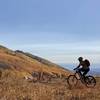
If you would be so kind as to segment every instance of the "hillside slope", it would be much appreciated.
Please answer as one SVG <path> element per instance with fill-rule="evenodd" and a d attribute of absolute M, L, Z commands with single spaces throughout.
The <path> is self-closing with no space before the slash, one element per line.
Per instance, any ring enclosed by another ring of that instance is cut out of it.
<path fill-rule="evenodd" d="M 10 69 L 21 72 L 31 73 L 35 71 L 38 72 L 45 72 L 50 74 L 55 73 L 59 75 L 67 75 L 71 72 L 70 71 L 66 69 L 66 70 L 61 67 L 60 66 L 49 61 L 39 57 L 33 55 L 29 53 L 24 53 L 26 52 L 20 51 L 18 50 L 14 51 L 2 46 L 0 46 L 0 67 L 4 69 L 6 69 L 4 68 Z"/>
<path fill-rule="evenodd" d="M 22 77 L 35 71 L 40 72 L 46 72 L 50 74 L 54 73 L 53 72 L 58 74 L 61 75 L 61 74 L 66 75 L 70 74 L 70 71 L 66 70 L 59 66 L 49 61 L 39 57 L 33 55 L 29 53 L 27 53 L 17 50 L 18 51 L 13 51 L 9 49 L 2 46 L 0 46 L 0 100 L 100 100 L 100 77 L 96 77 L 96 86 L 93 88 L 89 88 L 85 87 L 85 85 L 80 82 L 73 88 L 71 89 L 67 83 L 68 82 L 64 81 L 60 78 L 59 78 L 60 80 L 52 82 L 53 81 L 46 83 L 38 82 L 28 81 L 23 78 Z M 1 76 L 1 72 L 2 70 L 2 74 Z"/>

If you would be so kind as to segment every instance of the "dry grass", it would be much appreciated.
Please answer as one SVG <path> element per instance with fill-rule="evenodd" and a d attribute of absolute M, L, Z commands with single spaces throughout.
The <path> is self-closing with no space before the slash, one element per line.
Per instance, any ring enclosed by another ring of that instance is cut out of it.
<path fill-rule="evenodd" d="M 36 83 L 28 82 L 28 81 L 17 76 L 17 72 L 16 75 L 13 71 L 9 70 L 3 70 L 2 76 L 0 80 L 0 100 L 100 100 L 100 80 L 98 77 L 97 82 L 97 86 L 94 88 L 87 88 L 83 85 L 79 83 L 78 86 L 72 89 L 69 89 L 68 85 L 65 83 L 64 83 L 61 81 L 54 83 Z"/>
<path fill-rule="evenodd" d="M 29 82 L 22 77 L 25 75 L 30 75 L 28 74 L 34 71 L 42 72 L 46 72 L 50 74 L 51 72 L 55 73 L 59 75 L 69 75 L 70 73 L 69 71 L 65 70 L 62 68 L 58 67 L 54 65 L 50 66 L 44 64 L 35 59 L 33 59 L 23 54 L 17 53 L 14 52 L 8 49 L 1 46 L 0 47 L 0 67 L 7 68 L 5 67 L 10 67 L 10 69 L 2 69 L 2 75 L 0 79 L 0 100 L 100 100 L 100 78 L 97 78 L 97 83 L 96 87 L 91 89 L 86 87 L 80 83 L 74 88 L 72 89 L 69 88 L 67 83 L 62 81 L 62 80 L 57 81 L 48 83 L 42 83 L 36 82 L 38 83 Z"/>

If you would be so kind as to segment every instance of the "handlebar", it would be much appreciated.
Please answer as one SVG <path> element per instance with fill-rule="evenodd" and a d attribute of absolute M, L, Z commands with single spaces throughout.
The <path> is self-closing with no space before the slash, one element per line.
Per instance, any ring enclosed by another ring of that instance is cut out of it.
<path fill-rule="evenodd" d="M 80 69 L 79 68 L 75 68 L 72 70 L 75 70 L 76 72 Z"/>

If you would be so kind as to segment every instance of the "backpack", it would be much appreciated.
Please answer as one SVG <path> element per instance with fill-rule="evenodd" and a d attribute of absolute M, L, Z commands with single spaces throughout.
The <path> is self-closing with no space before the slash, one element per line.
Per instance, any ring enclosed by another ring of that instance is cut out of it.
<path fill-rule="evenodd" d="M 90 62 L 86 59 L 84 61 L 87 66 L 90 66 Z"/>

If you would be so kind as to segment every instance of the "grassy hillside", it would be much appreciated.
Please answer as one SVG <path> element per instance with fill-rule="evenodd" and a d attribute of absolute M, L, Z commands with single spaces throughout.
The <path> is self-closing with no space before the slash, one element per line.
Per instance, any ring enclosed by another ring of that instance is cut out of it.
<path fill-rule="evenodd" d="M 62 67 L 55 64 L 51 62 L 40 57 L 35 56 L 29 53 L 26 53 L 22 51 L 16 50 L 18 51 L 14 51 L 2 46 L 0 46 L 0 100 L 100 100 L 100 79 L 98 76 L 96 79 L 97 83 L 96 87 L 92 88 L 87 88 L 82 84 L 79 82 L 77 86 L 72 89 L 70 89 L 66 81 L 63 81 L 61 77 L 57 80 L 53 82 L 44 83 L 40 82 L 37 82 L 35 83 L 32 81 L 25 80 L 24 76 L 31 75 L 33 71 L 40 72 L 45 72 L 51 75 L 55 73 L 62 76 L 63 75 L 65 75 L 67 77 L 71 72 L 66 69 L 62 68 Z"/>
<path fill-rule="evenodd" d="M 49 74 L 56 73 L 59 75 L 63 75 L 67 76 L 70 72 L 70 71 L 66 69 L 66 70 L 64 69 L 60 66 L 49 61 L 39 57 L 33 55 L 29 53 L 24 53 L 26 52 L 20 51 L 18 50 L 14 51 L 2 46 L 0 46 L 0 67 L 4 69 L 5 68 L 10 69 L 21 72 L 31 73 L 35 71 L 38 72 L 45 72 Z"/>

